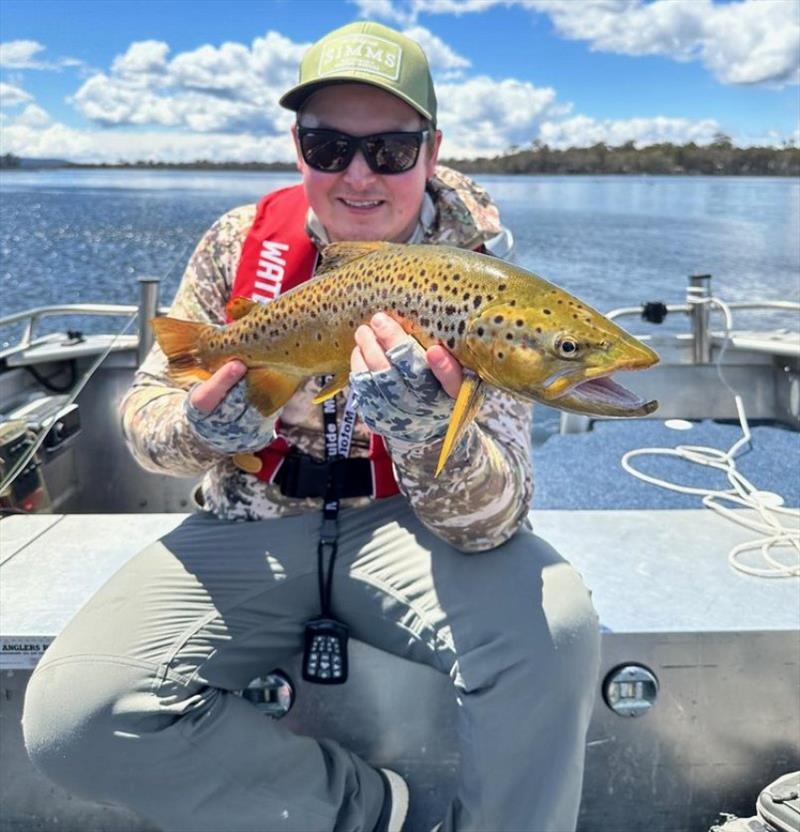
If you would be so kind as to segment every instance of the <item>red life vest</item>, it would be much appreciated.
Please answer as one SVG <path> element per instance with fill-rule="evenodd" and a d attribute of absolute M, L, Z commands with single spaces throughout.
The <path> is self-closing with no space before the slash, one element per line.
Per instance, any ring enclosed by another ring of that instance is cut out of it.
<path fill-rule="evenodd" d="M 264 197 L 258 204 L 254 221 L 245 240 L 232 289 L 231 298 L 243 296 L 259 302 L 270 302 L 283 293 L 313 277 L 319 253 L 305 231 L 308 204 L 302 184 L 275 191 Z M 379 498 L 392 496 L 400 492 L 393 473 L 390 456 L 381 437 L 371 433 L 368 456 L 372 470 L 373 496 Z M 276 438 L 263 449 L 255 453 L 263 463 L 255 476 L 262 481 L 273 482 L 292 446 L 282 434 L 282 428 L 279 418 L 275 424 Z"/>

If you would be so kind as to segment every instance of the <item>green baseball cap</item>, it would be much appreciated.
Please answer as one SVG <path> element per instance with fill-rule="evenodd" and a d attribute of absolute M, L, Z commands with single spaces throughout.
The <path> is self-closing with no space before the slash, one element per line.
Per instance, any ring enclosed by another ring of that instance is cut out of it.
<path fill-rule="evenodd" d="M 346 25 L 329 33 L 309 48 L 300 63 L 299 82 L 280 98 L 280 105 L 296 112 L 311 94 L 321 87 L 336 83 L 363 83 L 378 87 L 400 98 L 432 122 L 436 122 L 437 103 L 427 59 L 419 43 L 392 29 L 374 22 L 359 22 Z"/>

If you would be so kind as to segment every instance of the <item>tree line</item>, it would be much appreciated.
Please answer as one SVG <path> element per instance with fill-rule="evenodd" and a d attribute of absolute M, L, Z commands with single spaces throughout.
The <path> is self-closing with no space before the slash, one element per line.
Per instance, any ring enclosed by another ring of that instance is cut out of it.
<path fill-rule="evenodd" d="M 480 158 L 468 160 L 450 160 L 442 162 L 467 173 L 537 174 L 566 174 L 749 175 L 800 176 L 800 147 L 735 147 L 727 137 L 721 137 L 709 145 L 660 143 L 637 148 L 632 141 L 619 146 L 611 146 L 601 143 L 582 148 L 554 149 L 538 141 L 526 149 L 512 148 L 507 153 L 490 158 Z"/>
<path fill-rule="evenodd" d="M 589 147 L 575 147 L 559 150 L 537 140 L 526 148 L 512 147 L 505 153 L 492 157 L 441 160 L 444 164 L 466 173 L 527 174 L 566 174 L 737 175 L 800 176 L 800 147 L 788 145 L 781 147 L 735 147 L 727 136 L 720 136 L 709 145 L 660 143 L 637 148 L 632 141 L 616 147 L 598 143 Z M 202 159 L 183 163 L 144 160 L 124 163 L 77 163 L 63 162 L 63 167 L 78 168 L 108 168 L 255 171 L 287 172 L 296 170 L 294 163 L 276 162 L 216 162 Z M 0 168 L 36 167 L 36 160 L 22 158 L 8 153 L 0 157 Z"/>

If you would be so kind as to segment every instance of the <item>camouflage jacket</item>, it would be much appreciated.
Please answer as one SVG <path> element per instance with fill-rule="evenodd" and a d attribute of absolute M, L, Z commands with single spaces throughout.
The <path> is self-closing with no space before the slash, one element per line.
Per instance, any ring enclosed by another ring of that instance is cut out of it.
<path fill-rule="evenodd" d="M 401 493 L 408 499 L 420 520 L 437 535 L 464 551 L 482 551 L 497 546 L 513 534 L 525 520 L 533 492 L 530 456 L 532 407 L 491 387 L 476 419 L 437 480 L 433 476 L 441 442 L 439 437 L 420 444 L 387 440 Z M 321 509 L 321 500 L 288 498 L 280 493 L 278 486 L 263 482 L 234 466 L 231 456 L 209 446 L 188 421 L 186 411 L 187 390 L 168 378 L 166 358 L 156 343 L 145 360 L 120 405 L 124 434 L 132 452 L 141 465 L 152 472 L 181 476 L 203 475 L 202 488 L 205 508 L 226 519 L 255 520 Z M 169 313 L 174 317 L 222 325 L 243 244 L 255 215 L 255 204 L 229 210 L 206 232 L 193 253 Z M 427 187 L 435 210 L 422 213 L 422 242 L 474 247 L 499 232 L 499 215 L 485 191 L 459 173 L 440 167 Z M 300 450 L 324 459 L 321 408 L 311 403 L 319 387 L 318 379 L 309 379 L 279 413 L 285 437 Z M 358 418 L 351 447 L 351 456 L 367 456 L 369 441 L 368 427 Z M 365 505 L 371 498 L 342 500 L 343 507 Z M 337 397 L 340 420 L 348 389 Z M 308 233 L 319 243 L 311 222 Z"/>

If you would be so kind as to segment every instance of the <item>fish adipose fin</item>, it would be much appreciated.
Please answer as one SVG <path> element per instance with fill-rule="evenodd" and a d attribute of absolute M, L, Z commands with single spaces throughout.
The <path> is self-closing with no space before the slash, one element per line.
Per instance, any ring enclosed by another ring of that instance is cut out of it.
<path fill-rule="evenodd" d="M 332 380 L 326 384 L 314 398 L 313 401 L 314 404 L 319 404 L 330 398 L 343 389 L 347 384 L 349 380 L 349 368 L 344 370 L 337 372 Z"/>
<path fill-rule="evenodd" d="M 232 320 L 238 320 L 244 317 L 252 311 L 254 307 L 259 306 L 257 302 L 242 296 L 237 296 L 229 300 L 225 308 L 228 315 Z"/>
<path fill-rule="evenodd" d="M 473 375 L 464 377 L 456 399 L 451 418 L 440 454 L 435 474 L 438 477 L 452 451 L 457 445 L 469 425 L 476 416 L 484 397 L 485 387 L 480 377 Z"/>
<path fill-rule="evenodd" d="M 207 324 L 164 317 L 158 317 L 150 320 L 157 341 L 168 360 L 168 373 L 171 379 L 179 383 L 188 384 L 206 380 L 211 377 L 211 372 L 202 366 L 202 360 L 199 355 L 198 344 L 203 336 L 214 328 Z"/>
<path fill-rule="evenodd" d="M 245 376 L 248 400 L 263 416 L 269 416 L 282 407 L 296 391 L 302 380 L 296 376 L 292 376 L 267 368 L 255 368 L 248 370 Z"/>
<path fill-rule="evenodd" d="M 321 261 L 315 272 L 316 276 L 329 272 L 355 260 L 390 247 L 394 244 L 378 241 L 368 241 L 366 242 L 339 242 L 328 244 L 321 253 Z"/>

